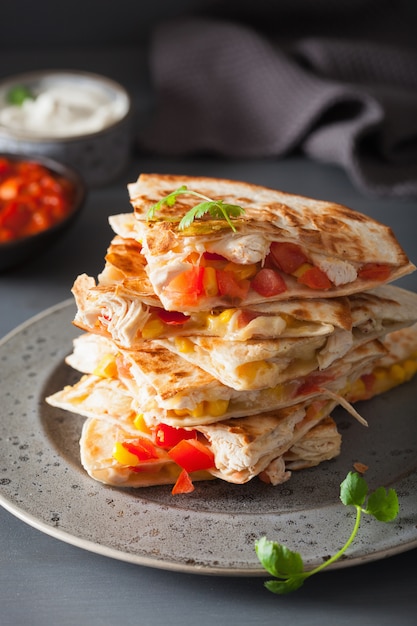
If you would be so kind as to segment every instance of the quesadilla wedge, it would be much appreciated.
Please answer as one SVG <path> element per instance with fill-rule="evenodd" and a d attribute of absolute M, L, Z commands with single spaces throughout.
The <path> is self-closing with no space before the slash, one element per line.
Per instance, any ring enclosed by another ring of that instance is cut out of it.
<path fill-rule="evenodd" d="M 337 328 L 350 330 L 352 323 L 349 303 L 346 298 L 316 299 L 312 306 L 302 300 L 271 302 L 240 308 L 217 309 L 210 311 L 196 311 L 186 314 L 176 311 L 165 311 L 157 298 L 146 292 L 146 288 L 140 288 L 135 292 L 130 282 L 113 273 L 114 282 L 109 280 L 110 270 L 105 281 L 101 277 L 97 285 L 94 278 L 83 274 L 76 278 L 72 290 L 78 308 L 73 323 L 81 329 L 102 334 L 112 339 L 122 348 L 137 349 L 141 347 L 143 340 L 179 336 L 202 336 L 217 337 L 227 341 L 238 341 L 242 342 L 252 339 L 280 337 L 312 337 L 329 335 Z"/>
<path fill-rule="evenodd" d="M 389 228 L 370 218 L 338 204 L 310 199 L 246 183 L 212 178 L 148 174 L 142 174 L 137 182 L 127 186 L 134 213 L 112 216 L 108 221 L 117 235 L 139 241 L 147 263 L 146 271 L 155 292 L 167 310 L 187 311 L 246 305 L 275 300 L 342 296 L 372 288 L 380 284 L 393 281 L 415 269 Z M 196 195 L 206 197 L 205 204 L 196 210 Z M 227 215 L 226 204 L 237 217 L 231 220 Z M 181 227 L 184 214 L 186 218 L 185 228 Z M 214 216 L 207 209 L 215 207 Z"/>
<path fill-rule="evenodd" d="M 142 413 L 148 426 L 162 422 L 178 427 L 192 427 L 198 425 L 214 423 L 225 419 L 251 415 L 286 407 L 317 396 L 337 394 L 359 371 L 364 372 L 374 361 L 385 353 L 382 344 L 376 340 L 368 342 L 349 351 L 345 356 L 334 363 L 324 372 L 315 371 L 267 389 L 238 391 L 224 385 L 206 372 L 161 347 L 151 345 L 146 349 L 136 352 L 120 350 L 110 341 L 98 335 L 83 334 L 74 341 L 74 351 L 66 359 L 67 363 L 82 373 L 118 378 L 126 386 L 133 398 L 137 412 Z"/>
<path fill-rule="evenodd" d="M 417 373 L 417 323 L 409 327 L 392 332 L 381 340 L 387 352 L 381 358 L 376 361 L 371 372 L 362 374 L 347 392 L 347 399 L 351 402 L 357 402 L 361 400 L 366 400 L 385 392 L 399 385 L 410 381 Z"/>
<path fill-rule="evenodd" d="M 188 437 L 198 438 L 213 456 L 213 466 L 201 473 L 194 474 L 191 480 L 217 477 L 230 482 L 241 484 L 257 476 L 263 481 L 276 485 L 289 479 L 292 471 L 314 466 L 339 454 L 341 439 L 330 413 L 337 403 L 335 399 L 317 398 L 275 411 L 185 429 L 159 424 L 149 428 L 141 415 L 136 412 L 131 394 L 119 380 L 114 378 L 85 375 L 76 386 L 66 388 L 47 399 L 50 404 L 69 411 L 76 412 L 88 418 L 80 441 L 83 465 L 93 478 L 112 485 L 138 487 L 173 483 L 178 479 L 181 469 L 168 454 L 169 449 Z M 410 378 L 417 373 L 417 325 L 394 332 L 385 339 L 386 346 L 392 351 L 374 363 L 373 368 L 363 376 L 353 377 L 343 390 L 349 398 L 365 399 L 360 393 L 366 388 L 366 397 L 370 398 Z M 135 467 L 129 466 L 131 457 L 113 457 L 114 444 L 138 442 L 145 438 L 159 448 L 149 457 L 149 449 L 141 460 L 137 458 Z M 389 379 L 392 384 L 380 386 L 381 363 L 385 365 L 383 380 Z M 399 369 L 406 374 L 399 377 Z"/>
<path fill-rule="evenodd" d="M 144 439 L 133 438 L 121 428 L 99 419 L 89 418 L 84 422 L 80 442 L 80 453 L 82 466 L 92 478 L 107 485 L 135 488 L 162 485 L 175 485 L 181 474 L 182 468 L 169 457 L 167 451 L 152 445 L 143 444 Z M 202 470 L 189 473 L 189 481 L 208 480 L 213 478 L 209 471 Z M 120 456 L 121 462 L 115 458 L 115 447 Z M 136 451 L 143 458 L 139 463 L 139 457 L 132 450 Z"/>
<path fill-rule="evenodd" d="M 336 423 L 332 417 L 328 416 L 321 421 L 296 442 L 283 456 L 286 470 L 294 471 L 307 468 L 314 467 L 325 461 L 331 460 L 340 454 L 341 448 L 342 438 L 337 428 Z M 264 472 L 269 473 L 269 467 Z"/>
<path fill-rule="evenodd" d="M 309 373 L 317 369 L 323 371 L 354 347 L 372 339 L 378 338 L 417 321 L 417 294 L 391 285 L 384 285 L 364 293 L 350 295 L 348 299 L 352 320 L 352 331 L 339 328 L 327 337 L 300 337 L 254 340 L 243 342 L 224 341 L 218 338 L 197 336 L 156 339 L 155 343 L 164 347 L 211 374 L 222 383 L 238 390 L 260 389 L 273 386 Z M 309 309 L 314 309 L 315 299 L 308 302 Z"/>
<path fill-rule="evenodd" d="M 88 418 L 84 425 L 80 441 L 81 461 L 88 474 L 99 481 L 116 486 L 140 487 L 164 484 L 174 484 L 182 471 L 202 464 L 208 467 L 189 472 L 191 481 L 215 478 L 236 484 L 245 484 L 266 470 L 274 460 L 274 478 L 271 473 L 269 483 L 278 484 L 291 476 L 287 470 L 277 475 L 277 459 L 283 460 L 283 454 L 299 442 L 326 417 L 329 403 L 325 401 L 313 406 L 295 406 L 291 411 L 283 410 L 260 416 L 238 420 L 236 424 L 222 423 L 190 431 L 187 439 L 179 439 L 172 445 L 159 445 L 151 438 L 138 433 L 134 434 L 105 419 Z M 315 460 L 329 456 L 328 449 L 325 454 L 315 450 Z M 312 458 L 314 445 L 311 441 L 307 446 Z M 314 418 L 310 417 L 314 406 Z M 334 447 L 331 452 L 335 455 L 336 451 Z M 300 426 L 304 421 L 307 426 Z"/>

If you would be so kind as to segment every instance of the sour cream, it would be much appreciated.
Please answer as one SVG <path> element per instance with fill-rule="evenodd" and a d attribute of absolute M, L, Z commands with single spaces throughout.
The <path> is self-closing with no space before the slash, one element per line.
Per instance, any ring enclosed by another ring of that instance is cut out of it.
<path fill-rule="evenodd" d="M 27 99 L 20 105 L 6 105 L 0 108 L 0 124 L 10 130 L 36 137 L 66 138 L 89 134 L 100 131 L 118 121 L 126 115 L 128 107 L 127 99 L 120 97 L 113 97 L 104 90 L 87 83 L 61 82 L 57 84 L 45 84 L 33 90 L 33 99 Z"/>

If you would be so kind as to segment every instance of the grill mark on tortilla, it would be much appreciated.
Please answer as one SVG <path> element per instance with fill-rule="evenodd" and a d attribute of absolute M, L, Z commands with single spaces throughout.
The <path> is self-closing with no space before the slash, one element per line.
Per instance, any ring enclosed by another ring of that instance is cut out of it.
<path fill-rule="evenodd" d="M 130 197 L 136 216 L 140 220 L 145 219 L 147 211 L 155 202 L 184 184 L 189 188 L 201 192 L 214 199 L 219 199 L 235 204 L 240 204 L 245 210 L 244 219 L 235 221 L 242 227 L 249 227 L 252 219 L 256 222 L 257 231 L 267 229 L 272 240 L 285 234 L 284 239 L 309 247 L 312 251 L 332 255 L 361 264 L 365 262 L 386 262 L 394 266 L 408 265 L 408 259 L 389 227 L 369 217 L 337 203 L 317 200 L 283 192 L 258 185 L 231 180 L 202 177 L 153 174 L 141 174 L 137 182 L 128 185 Z M 181 200 L 172 207 L 163 206 L 157 217 L 182 217 L 188 208 L 195 206 L 197 198 L 190 196 L 181 196 Z M 157 253 L 159 245 L 167 246 L 165 230 L 173 232 L 178 226 L 159 221 L 152 223 L 164 231 L 162 242 L 155 241 Z"/>

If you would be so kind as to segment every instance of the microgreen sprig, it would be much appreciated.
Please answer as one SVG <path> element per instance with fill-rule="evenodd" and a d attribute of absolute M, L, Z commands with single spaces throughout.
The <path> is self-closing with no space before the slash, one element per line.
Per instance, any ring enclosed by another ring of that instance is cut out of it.
<path fill-rule="evenodd" d="M 386 491 L 384 487 L 380 487 L 370 494 L 368 498 L 368 486 L 364 478 L 354 472 L 349 472 L 340 486 L 340 499 L 345 506 L 354 506 L 356 510 L 356 517 L 353 529 L 350 536 L 342 548 L 334 555 L 312 570 L 305 571 L 301 555 L 274 541 L 269 541 L 264 536 L 255 542 L 256 553 L 262 565 L 274 578 L 265 582 L 266 588 L 272 592 L 281 595 L 289 593 L 301 587 L 306 579 L 319 572 L 342 557 L 353 541 L 359 530 L 362 514 L 367 514 L 371 515 L 381 522 L 388 522 L 393 520 L 398 516 L 399 506 L 397 494 L 393 488 Z"/>
<path fill-rule="evenodd" d="M 226 203 L 222 200 L 215 200 L 199 192 L 188 189 L 185 184 L 160 200 L 149 209 L 147 215 L 148 220 L 155 219 L 155 215 L 157 211 L 161 210 L 164 205 L 170 207 L 174 206 L 178 196 L 185 194 L 197 197 L 203 201 L 192 208 L 185 214 L 179 223 L 179 229 L 183 230 L 190 226 L 194 220 L 199 218 L 208 213 L 214 218 L 226 220 L 231 229 L 236 233 L 236 229 L 231 219 L 233 217 L 238 217 L 246 211 L 243 208 L 237 205 Z"/>
<path fill-rule="evenodd" d="M 16 85 L 7 92 L 6 97 L 7 102 L 13 105 L 18 106 L 22 106 L 23 102 L 27 100 L 33 100 L 34 98 L 32 91 L 28 87 L 24 85 Z"/>

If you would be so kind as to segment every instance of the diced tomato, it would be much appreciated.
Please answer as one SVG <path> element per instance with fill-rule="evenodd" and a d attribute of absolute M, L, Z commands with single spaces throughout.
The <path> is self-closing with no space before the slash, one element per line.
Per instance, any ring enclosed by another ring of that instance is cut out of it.
<path fill-rule="evenodd" d="M 183 439 L 197 439 L 197 432 L 194 430 L 189 430 L 182 428 L 178 428 L 165 424 L 161 423 L 156 426 L 154 433 L 154 437 L 153 437 L 155 444 L 162 448 L 171 448 L 178 444 Z"/>
<path fill-rule="evenodd" d="M 251 287 L 260 295 L 264 297 L 271 297 L 287 291 L 287 287 L 284 278 L 276 271 L 269 268 L 262 268 L 257 274 L 251 282 Z"/>
<path fill-rule="evenodd" d="M 322 385 L 330 380 L 329 376 L 323 374 L 323 375 L 317 374 L 319 375 L 314 375 L 307 378 L 301 386 L 297 389 L 297 395 L 307 395 L 318 392 L 322 387 Z"/>
<path fill-rule="evenodd" d="M 177 464 L 188 472 L 210 469 L 210 468 L 214 467 L 214 456 L 211 450 L 197 439 L 187 440 L 183 439 L 167 453 Z"/>
<path fill-rule="evenodd" d="M 237 324 L 239 329 L 246 327 L 252 320 L 257 318 L 261 314 L 245 309 L 241 309 L 239 312 L 237 320 Z"/>
<path fill-rule="evenodd" d="M 299 268 L 302 264 L 307 262 L 308 260 L 306 256 L 299 245 L 288 242 L 273 242 L 270 247 L 270 252 L 272 257 L 279 269 L 288 274 L 291 274 Z"/>
<path fill-rule="evenodd" d="M 204 267 L 192 266 L 187 271 L 182 272 L 173 278 L 168 285 L 167 289 L 181 294 L 187 294 L 200 295 L 203 290 L 203 281 Z"/>
<path fill-rule="evenodd" d="M 375 374 L 371 373 L 367 374 L 363 374 L 361 377 L 361 381 L 362 380 L 365 386 L 365 388 L 368 393 L 373 391 L 376 379 Z"/>
<path fill-rule="evenodd" d="M 157 450 L 152 442 L 144 437 L 140 437 L 131 442 L 122 442 L 123 447 L 131 453 L 138 457 L 139 461 L 145 461 L 158 458 Z"/>
<path fill-rule="evenodd" d="M 317 290 L 326 290 L 332 287 L 332 283 L 325 273 L 320 268 L 316 267 L 311 267 L 301 274 L 298 278 L 298 282 L 309 287 L 309 288 Z"/>
<path fill-rule="evenodd" d="M 190 318 L 190 316 L 180 312 L 174 311 L 167 311 L 163 309 L 158 309 L 157 312 L 158 317 L 166 324 L 171 325 L 181 325 L 187 322 Z"/>
<path fill-rule="evenodd" d="M 183 469 L 178 477 L 176 482 L 171 491 L 172 495 L 188 493 L 191 493 L 195 488 L 189 475 L 187 471 Z"/>
<path fill-rule="evenodd" d="M 238 280 L 232 271 L 217 270 L 216 274 L 219 292 L 223 296 L 228 296 L 233 299 L 236 298 L 242 300 L 246 297 L 250 286 L 250 281 L 246 280 Z"/>
<path fill-rule="evenodd" d="M 390 277 L 391 271 L 390 266 L 384 264 L 372 263 L 367 263 L 360 268 L 358 272 L 358 276 L 362 279 L 367 280 L 371 280 L 382 281 L 386 280 Z"/>

